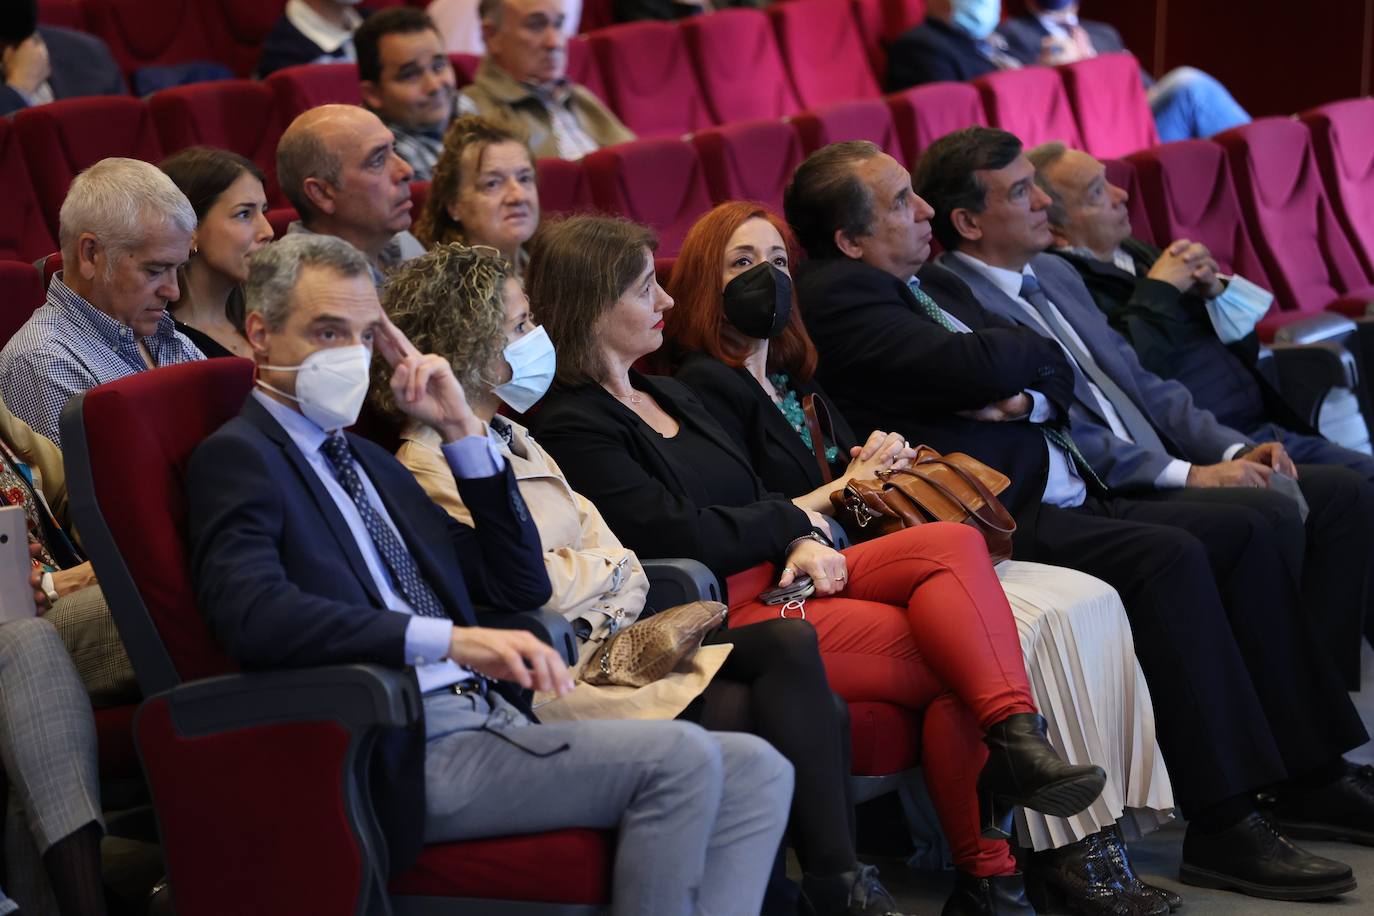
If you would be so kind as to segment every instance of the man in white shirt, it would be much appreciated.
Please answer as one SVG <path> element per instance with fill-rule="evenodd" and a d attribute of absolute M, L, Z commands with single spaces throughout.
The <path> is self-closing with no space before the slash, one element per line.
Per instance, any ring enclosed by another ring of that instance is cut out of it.
<path fill-rule="evenodd" d="M 352 35 L 363 19 L 356 8 L 361 0 L 288 0 L 284 11 L 265 41 L 256 73 L 260 79 L 284 67 L 313 63 L 347 63 L 355 60 Z"/>

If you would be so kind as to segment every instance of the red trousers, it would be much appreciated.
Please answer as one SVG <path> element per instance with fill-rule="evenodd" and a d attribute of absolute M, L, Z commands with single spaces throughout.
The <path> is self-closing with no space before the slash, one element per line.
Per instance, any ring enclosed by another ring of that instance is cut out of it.
<path fill-rule="evenodd" d="M 881 701 L 924 712 L 922 758 L 927 784 L 958 868 L 981 878 L 1016 870 L 1007 843 L 982 839 L 975 784 L 986 757 L 982 731 L 1009 715 L 1034 711 L 1014 620 L 980 534 L 968 526 L 940 523 L 908 529 L 846 549 L 848 586 L 836 596 L 805 601 L 805 619 L 815 627 L 831 687 L 849 702 Z M 740 626 L 779 616 L 780 607 L 761 604 L 752 597 L 772 586 L 776 571 L 768 567 L 758 567 L 730 578 L 730 624 Z"/>

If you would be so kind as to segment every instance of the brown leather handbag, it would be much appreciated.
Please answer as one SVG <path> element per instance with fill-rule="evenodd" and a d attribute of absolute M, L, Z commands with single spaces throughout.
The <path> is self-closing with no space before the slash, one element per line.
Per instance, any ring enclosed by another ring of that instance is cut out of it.
<path fill-rule="evenodd" d="M 941 454 L 923 444 L 909 466 L 901 470 L 882 472 L 874 479 L 851 479 L 842 490 L 830 494 L 837 513 L 852 520 L 861 529 L 875 526 L 884 534 L 929 522 L 944 521 L 969 525 L 983 533 L 993 563 L 1011 557 L 1016 522 L 996 497 L 1011 483 L 1004 474 L 963 453 Z"/>
<path fill-rule="evenodd" d="M 581 679 L 592 685 L 643 687 L 665 676 L 699 648 L 705 636 L 726 621 L 727 607 L 720 602 L 699 601 L 670 608 L 625 627 L 605 641 L 592 655 L 584 666 Z"/>

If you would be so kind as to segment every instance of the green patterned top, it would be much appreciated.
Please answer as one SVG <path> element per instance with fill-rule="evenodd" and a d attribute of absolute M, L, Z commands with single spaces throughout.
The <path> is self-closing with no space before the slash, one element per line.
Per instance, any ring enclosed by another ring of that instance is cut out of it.
<path fill-rule="evenodd" d="M 814 451 L 812 440 L 807 426 L 804 412 L 796 392 L 789 384 L 790 380 L 787 374 L 773 374 L 768 377 L 781 397 L 781 401 L 777 405 L 790 425 L 798 434 L 808 450 Z M 827 462 L 833 464 L 839 459 L 839 450 L 833 443 L 825 447 L 825 457 Z"/>

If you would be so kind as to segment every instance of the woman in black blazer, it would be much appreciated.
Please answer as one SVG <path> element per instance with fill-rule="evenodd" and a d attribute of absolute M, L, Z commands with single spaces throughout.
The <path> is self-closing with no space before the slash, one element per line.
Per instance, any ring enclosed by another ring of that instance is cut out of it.
<path fill-rule="evenodd" d="M 678 381 L 641 375 L 631 367 L 663 343 L 663 314 L 673 303 L 654 280 L 654 234 L 623 220 L 578 215 L 546 226 L 533 242 L 527 277 L 531 302 L 559 351 L 557 385 L 533 419 L 533 430 L 563 470 L 571 486 L 593 502 L 627 546 L 643 557 L 694 556 L 723 578 L 731 577 L 731 626 L 777 617 L 780 609 L 757 601 L 759 590 L 809 574 L 817 595 L 797 608 L 814 627 L 833 688 L 848 700 L 879 700 L 924 712 L 922 755 L 936 807 L 960 868 L 984 893 L 951 912 L 1027 912 L 1024 894 L 1006 843 L 983 838 L 1009 834 L 1010 804 L 1023 804 L 1068 817 L 1095 800 L 1106 778 L 1098 767 L 1064 764 L 1044 738 L 1044 725 L 1030 698 L 1013 620 L 980 536 L 967 526 L 931 524 L 837 552 L 815 530 L 821 519 L 763 486 L 744 455 L 696 397 Z M 980 736 L 995 750 L 984 767 Z M 977 791 L 968 776 L 982 765 Z M 782 566 L 776 581 L 768 564 Z"/>
<path fill-rule="evenodd" d="M 1012 606 L 1037 705 L 1046 710 L 1051 739 L 1056 747 L 1102 750 L 1100 760 L 1121 762 L 1107 768 L 1110 790 L 1080 815 L 1066 820 L 1025 812 L 1022 843 L 1043 853 L 1032 858 L 1029 870 L 1089 913 L 1100 899 L 1131 900 L 1136 913 L 1160 912 L 1162 894 L 1142 883 L 1113 877 L 1112 855 L 1129 870 L 1129 858 L 1114 823 L 1129 812 L 1141 833 L 1166 821 L 1174 801 L 1154 733 L 1153 707 L 1134 653 L 1125 607 L 1109 585 L 1080 572 L 1011 560 L 996 568 Z M 798 403 L 808 394 L 824 398 L 813 377 L 819 356 L 794 306 L 789 267 L 797 246 L 782 219 L 750 202 L 722 203 L 700 219 L 687 236 L 668 285 L 675 302 L 665 327 L 679 362 L 676 378 L 689 385 L 746 455 L 766 485 L 788 496 L 817 495 L 830 510 L 829 494 L 850 479 L 872 474 L 862 461 L 848 459 L 856 438 L 838 410 L 828 411 L 834 428 L 822 431 L 832 482 L 826 484 Z M 1138 722 L 1138 729 L 1111 728 L 1113 720 Z M 1091 634 L 1091 642 L 1076 642 L 1075 633 Z M 1082 694 L 1095 698 L 1091 705 L 1078 703 Z M 875 431 L 869 442 L 886 437 Z"/>

